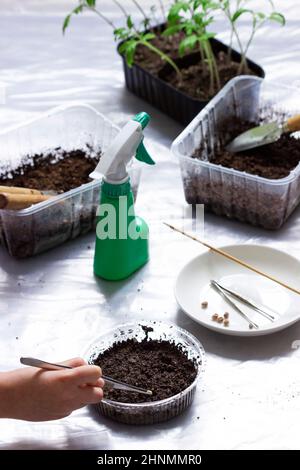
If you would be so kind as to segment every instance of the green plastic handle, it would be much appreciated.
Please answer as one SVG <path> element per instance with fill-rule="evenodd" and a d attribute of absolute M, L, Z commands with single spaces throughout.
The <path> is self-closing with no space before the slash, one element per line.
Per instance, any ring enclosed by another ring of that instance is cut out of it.
<path fill-rule="evenodd" d="M 138 160 L 151 165 L 154 165 L 155 163 L 150 156 L 145 147 L 142 141 L 137 150 L 136 155 L 137 160 Z M 139 122 L 141 125 L 143 130 L 147 126 L 150 120 L 150 117 L 148 113 L 144 112 L 140 112 L 134 116 L 133 120 Z"/>
<path fill-rule="evenodd" d="M 154 165 L 155 163 L 152 158 L 151 158 L 144 145 L 142 141 L 137 150 L 136 155 L 137 160 L 141 161 L 150 165 Z"/>

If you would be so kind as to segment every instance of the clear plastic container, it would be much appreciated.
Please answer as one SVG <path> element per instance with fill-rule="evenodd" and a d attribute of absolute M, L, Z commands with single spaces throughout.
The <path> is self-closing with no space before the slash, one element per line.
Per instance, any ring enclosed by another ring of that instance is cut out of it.
<path fill-rule="evenodd" d="M 99 203 L 100 193 L 100 182 L 93 181 L 57 196 L 54 200 L 46 201 L 26 209 L 17 211 L 5 210 L 0 210 L 0 230 L 1 242 L 5 245 L 12 256 L 19 258 L 32 256 L 54 247 L 89 231 L 95 227 L 97 207 Z M 16 168 L 20 165 L 24 156 L 39 153 L 46 153 L 58 147 L 65 150 L 84 149 L 88 145 L 95 149 L 105 150 L 119 131 L 118 127 L 90 106 L 86 105 L 71 105 L 58 107 L 32 120 L 0 133 L 0 159 L 2 171 Z M 129 171 L 134 195 L 136 196 L 140 178 L 140 167 L 138 163 L 130 166 Z"/>
<path fill-rule="evenodd" d="M 298 89 L 265 82 L 261 79 L 249 76 L 241 76 L 231 80 L 216 96 L 196 117 L 175 140 L 172 145 L 172 152 L 179 158 L 186 200 L 190 204 L 205 204 L 206 208 L 217 214 L 222 215 L 269 229 L 279 229 L 300 202 L 300 164 L 286 177 L 281 179 L 268 179 L 218 165 L 210 163 L 210 159 L 223 143 L 219 140 L 221 133 L 229 122 L 237 119 L 249 121 L 261 118 L 266 120 L 275 119 L 283 113 L 288 116 L 299 113 L 300 107 L 300 94 Z M 201 159 L 192 158 L 195 150 L 202 148 Z"/>
<path fill-rule="evenodd" d="M 205 353 L 201 344 L 193 335 L 173 324 L 164 323 L 159 321 L 142 321 L 138 323 L 129 323 L 118 327 L 93 341 L 93 342 L 84 355 L 87 362 L 92 364 L 97 357 L 116 342 L 120 342 L 135 338 L 140 342 L 146 337 L 142 325 L 153 327 L 153 331 L 148 334 L 149 339 L 169 341 L 179 345 L 183 350 L 187 352 L 188 358 L 194 361 L 197 368 L 197 374 L 192 384 L 179 394 L 163 400 L 136 404 L 122 403 L 108 399 L 104 399 L 94 407 L 99 413 L 116 421 L 128 424 L 153 424 L 168 420 L 182 413 L 192 402 L 195 394 L 198 381 L 203 375 L 205 363 Z"/>

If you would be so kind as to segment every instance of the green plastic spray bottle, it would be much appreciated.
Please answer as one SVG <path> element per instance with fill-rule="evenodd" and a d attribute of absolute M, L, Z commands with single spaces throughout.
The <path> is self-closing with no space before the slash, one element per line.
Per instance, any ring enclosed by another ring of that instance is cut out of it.
<path fill-rule="evenodd" d="M 94 172 L 89 176 L 94 179 L 100 179 L 103 175 L 100 204 L 97 214 L 96 243 L 94 261 L 94 272 L 96 276 L 108 280 L 115 281 L 125 279 L 145 264 L 149 258 L 148 239 L 149 231 L 146 221 L 135 215 L 134 206 L 134 200 L 126 167 L 134 155 L 139 160 L 148 164 L 154 164 L 143 144 L 143 130 L 149 122 L 150 116 L 143 112 L 138 114 L 131 120 L 121 130 L 102 157 Z"/>

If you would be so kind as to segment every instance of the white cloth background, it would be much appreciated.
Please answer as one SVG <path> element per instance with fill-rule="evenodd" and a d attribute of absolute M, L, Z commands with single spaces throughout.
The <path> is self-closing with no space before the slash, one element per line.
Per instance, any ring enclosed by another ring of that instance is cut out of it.
<path fill-rule="evenodd" d="M 189 330 L 201 340 L 208 356 L 207 370 L 192 407 L 183 415 L 169 422 L 150 427 L 130 427 L 95 417 L 85 409 L 60 422 L 35 424 L 1 420 L 0 425 L 0 448 L 17 448 L 196 449 L 299 448 L 299 352 L 291 350 L 292 341 L 300 338 L 300 323 L 273 336 L 254 338 L 237 338 L 218 335 L 195 324 L 177 308 L 173 293 L 174 282 L 179 269 L 200 250 L 199 246 L 163 229 L 163 235 L 151 237 L 151 262 L 128 281 L 112 284 L 94 280 L 92 269 L 93 250 L 88 248 L 94 241 L 93 233 L 30 260 L 15 261 L 0 247 L 0 371 L 18 367 L 20 355 L 32 355 L 51 360 L 58 360 L 80 354 L 92 339 L 107 329 L 128 320 L 154 318 L 172 321 Z M 178 163 L 172 158 L 169 150 L 171 142 L 181 129 L 180 125 L 125 90 L 121 61 L 116 52 L 109 28 L 92 15 L 74 18 L 66 36 L 62 38 L 61 27 L 63 17 L 76 2 L 69 0 L 0 0 L 0 81 L 6 85 L 5 103 L 0 105 L 0 124 L 2 128 L 60 104 L 76 100 L 90 103 L 119 125 L 125 123 L 129 116 L 141 110 L 149 111 L 153 119 L 147 134 L 147 144 L 158 166 L 144 170 L 137 205 L 140 214 L 150 221 L 153 232 L 165 214 L 180 214 L 184 199 Z M 278 9 L 285 13 L 288 23 L 285 29 L 267 26 L 260 32 L 249 56 L 264 66 L 268 80 L 299 87 L 299 108 L 300 104 L 300 6 L 297 0 L 277 0 Z M 216 244 L 241 242 L 266 244 L 285 250 L 300 258 L 300 208 L 279 232 L 270 232 L 211 215 L 206 217 L 205 226 L 206 236 Z M 118 22 L 121 16 L 109 0 L 101 0 L 102 8 Z M 227 39 L 221 19 L 217 25 L 220 39 Z M 143 1 L 145 5 L 154 3 Z"/>

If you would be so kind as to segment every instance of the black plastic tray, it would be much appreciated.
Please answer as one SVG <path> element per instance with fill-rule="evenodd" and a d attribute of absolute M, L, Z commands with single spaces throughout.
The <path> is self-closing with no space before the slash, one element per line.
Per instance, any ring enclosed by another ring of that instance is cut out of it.
<path fill-rule="evenodd" d="M 126 86 L 133 93 L 159 109 L 183 125 L 187 125 L 207 104 L 209 100 L 200 100 L 193 98 L 178 90 L 161 78 L 155 76 L 140 66 L 136 64 L 131 67 L 127 65 L 125 57 L 119 53 L 122 57 Z M 265 73 L 262 67 L 247 58 L 248 65 L 251 71 L 261 78 L 265 78 Z M 212 39 L 211 43 L 214 53 L 222 51 L 227 52 L 229 47 L 217 39 Z M 188 63 L 195 63 L 196 53 L 185 56 L 181 59 L 175 61 L 181 65 Z M 239 62 L 241 59 L 241 54 L 234 50 L 232 52 L 232 60 Z M 167 64 L 160 73 L 160 77 L 167 73 L 170 66 Z M 118 44 L 118 51 L 120 46 L 123 42 Z"/>

